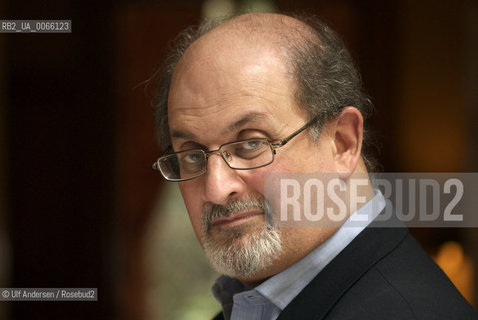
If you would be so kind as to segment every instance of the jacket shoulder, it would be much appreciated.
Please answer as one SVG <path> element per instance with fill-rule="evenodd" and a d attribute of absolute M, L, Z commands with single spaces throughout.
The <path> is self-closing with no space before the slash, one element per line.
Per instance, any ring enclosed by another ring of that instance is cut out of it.
<path fill-rule="evenodd" d="M 341 319 L 418 319 L 422 320 L 437 319 L 478 319 L 478 315 L 461 295 L 442 271 L 428 256 L 412 236 L 405 229 L 385 228 L 370 228 L 358 237 L 321 272 L 315 278 L 284 310 L 278 319 Z"/>

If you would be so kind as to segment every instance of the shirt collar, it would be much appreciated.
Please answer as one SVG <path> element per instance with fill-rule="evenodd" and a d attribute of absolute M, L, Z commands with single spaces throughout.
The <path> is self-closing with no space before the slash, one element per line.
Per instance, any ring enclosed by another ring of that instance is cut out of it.
<path fill-rule="evenodd" d="M 377 190 L 375 196 L 367 203 L 347 219 L 337 232 L 302 259 L 293 265 L 259 285 L 256 289 L 278 307 L 284 309 L 301 290 L 336 256 L 370 223 L 372 222 L 385 206 L 385 200 L 381 192 Z"/>
<path fill-rule="evenodd" d="M 212 288 L 212 292 L 215 299 L 222 305 L 223 311 L 225 315 L 230 315 L 232 310 L 233 304 L 233 296 L 238 293 L 243 292 L 249 289 L 241 282 L 236 279 L 223 275 L 221 275 L 215 282 Z"/>

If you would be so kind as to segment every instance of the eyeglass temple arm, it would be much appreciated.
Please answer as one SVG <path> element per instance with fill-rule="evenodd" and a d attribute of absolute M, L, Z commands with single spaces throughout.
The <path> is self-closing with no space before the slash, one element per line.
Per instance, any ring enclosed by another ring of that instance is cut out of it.
<path fill-rule="evenodd" d="M 299 129 L 298 130 L 287 137 L 283 139 L 278 141 L 279 142 L 272 143 L 272 145 L 274 149 L 279 148 L 283 146 L 296 136 L 316 122 L 320 119 L 321 115 L 318 115 L 312 119 Z"/>
<path fill-rule="evenodd" d="M 163 156 L 170 154 L 173 150 L 172 146 L 170 144 L 168 147 L 164 149 Z M 152 165 L 152 170 L 156 170 L 160 171 L 158 163 L 158 161 L 155 161 Z"/>

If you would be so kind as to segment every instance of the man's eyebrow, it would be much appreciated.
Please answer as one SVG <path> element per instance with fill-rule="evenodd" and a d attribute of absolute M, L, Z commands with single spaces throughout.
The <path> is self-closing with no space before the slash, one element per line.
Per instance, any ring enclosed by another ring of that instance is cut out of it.
<path fill-rule="evenodd" d="M 195 140 L 195 135 L 190 132 L 186 130 L 172 130 L 171 135 L 172 138 L 182 138 L 188 140 Z"/>
<path fill-rule="evenodd" d="M 257 112 L 253 112 L 245 115 L 227 127 L 221 134 L 226 135 L 242 127 L 250 122 L 261 120 L 265 118 L 265 114 Z M 171 138 L 182 138 L 186 140 L 196 140 L 196 136 L 188 130 L 172 130 L 171 134 Z"/>
<path fill-rule="evenodd" d="M 252 112 L 254 113 L 249 113 L 245 115 L 237 121 L 231 124 L 222 134 L 225 135 L 232 132 L 237 130 L 245 125 L 250 122 L 261 120 L 265 118 L 265 114 L 257 112 Z"/>

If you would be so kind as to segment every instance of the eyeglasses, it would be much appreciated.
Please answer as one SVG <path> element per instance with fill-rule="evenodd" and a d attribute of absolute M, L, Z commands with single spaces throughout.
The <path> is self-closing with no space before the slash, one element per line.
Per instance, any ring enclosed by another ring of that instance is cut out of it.
<path fill-rule="evenodd" d="M 270 164 L 274 161 L 276 150 L 284 145 L 300 133 L 305 130 L 320 119 L 320 115 L 312 119 L 299 129 L 284 139 L 274 142 L 264 138 L 258 138 L 248 139 L 225 143 L 215 150 L 206 151 L 199 149 L 185 150 L 160 157 L 152 165 L 152 170 L 159 170 L 165 179 L 169 181 L 178 182 L 190 180 L 198 177 L 206 173 L 207 169 L 207 162 L 210 155 L 214 153 L 219 154 L 231 169 L 240 170 L 247 170 L 254 169 L 266 166 Z"/>

